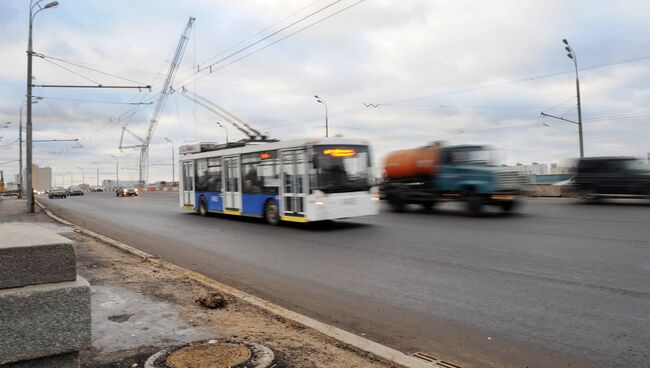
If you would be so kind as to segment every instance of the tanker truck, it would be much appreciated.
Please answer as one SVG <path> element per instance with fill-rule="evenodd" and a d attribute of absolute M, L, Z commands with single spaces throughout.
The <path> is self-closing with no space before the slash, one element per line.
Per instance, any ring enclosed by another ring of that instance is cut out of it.
<path fill-rule="evenodd" d="M 442 143 L 438 142 L 426 146 L 390 152 L 385 158 L 383 191 L 385 198 L 395 212 L 403 212 L 408 204 L 418 204 L 429 210 L 439 201 L 459 201 L 464 202 L 467 212 L 473 215 L 479 214 L 485 205 L 496 206 L 505 212 L 510 212 L 516 207 L 525 179 L 511 168 L 496 166 L 493 159 L 494 150 L 478 145 L 466 145 L 446 146 Z"/>

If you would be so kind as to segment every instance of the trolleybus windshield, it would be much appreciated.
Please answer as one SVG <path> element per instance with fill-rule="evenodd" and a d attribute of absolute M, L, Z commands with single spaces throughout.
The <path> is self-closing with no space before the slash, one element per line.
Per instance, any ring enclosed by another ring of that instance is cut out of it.
<path fill-rule="evenodd" d="M 369 178 L 371 173 L 370 163 L 370 159 L 367 146 L 352 145 L 346 146 L 320 145 L 314 147 L 315 155 L 314 165 L 317 171 L 317 176 L 316 189 L 326 193 L 341 192 L 366 191 L 370 189 L 370 182 Z"/>

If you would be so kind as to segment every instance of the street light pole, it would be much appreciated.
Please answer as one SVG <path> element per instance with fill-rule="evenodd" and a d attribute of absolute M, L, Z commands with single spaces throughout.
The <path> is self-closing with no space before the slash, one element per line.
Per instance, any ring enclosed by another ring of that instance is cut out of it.
<path fill-rule="evenodd" d="M 22 198 L 24 194 L 23 175 L 23 162 L 22 145 L 23 147 L 22 133 L 23 129 L 22 126 L 23 120 L 22 122 L 23 109 L 26 104 L 28 100 L 24 100 L 21 104 L 19 115 L 19 173 L 19 177 L 18 188 L 19 198 Z M 38 100 L 42 100 L 42 97 L 34 96 L 32 99 L 32 104 L 37 104 Z"/>
<path fill-rule="evenodd" d="M 33 48 L 32 39 L 33 21 L 36 15 L 41 11 L 46 9 L 53 8 L 59 5 L 58 1 L 54 1 L 50 2 L 43 7 L 39 4 L 44 0 L 39 0 L 35 2 L 32 0 L 30 1 L 28 42 L 27 59 L 27 85 L 26 102 L 27 106 L 26 119 L 26 166 L 28 169 L 26 174 L 27 202 L 27 213 L 34 213 L 34 198 L 32 178 L 32 103 L 32 84 L 33 80 L 32 71 L 32 64 Z M 36 6 L 39 8 L 36 12 L 33 11 Z"/>
<path fill-rule="evenodd" d="M 95 161 L 93 161 L 90 163 L 96 165 L 96 188 L 100 187 L 99 186 L 99 163 Z"/>
<path fill-rule="evenodd" d="M 580 152 L 580 158 L 584 157 L 583 136 L 583 130 L 581 110 L 581 103 L 580 88 L 578 74 L 577 57 L 574 50 L 570 46 L 567 40 L 563 38 L 562 42 L 566 45 L 565 49 L 567 52 L 567 56 L 573 61 L 575 69 L 576 81 L 577 99 L 578 121 L 579 136 Z"/>
<path fill-rule="evenodd" d="M 224 129 L 225 132 L 226 144 L 229 142 L 228 135 L 228 131 L 226 127 L 219 122 L 217 120 L 216 124 Z"/>
<path fill-rule="evenodd" d="M 110 156 L 116 159 L 116 182 L 115 187 L 119 186 L 119 158 L 116 156 L 112 154 Z"/>
<path fill-rule="evenodd" d="M 326 137 L 328 137 L 328 107 L 326 101 L 318 96 L 319 95 L 314 95 L 314 96 L 319 104 L 320 102 L 325 108 L 325 120 L 326 126 L 325 124 L 326 132 Z"/>
<path fill-rule="evenodd" d="M 175 165 L 174 146 L 174 142 L 166 137 L 164 139 L 171 144 L 172 160 L 172 183 L 176 182 L 175 181 Z"/>

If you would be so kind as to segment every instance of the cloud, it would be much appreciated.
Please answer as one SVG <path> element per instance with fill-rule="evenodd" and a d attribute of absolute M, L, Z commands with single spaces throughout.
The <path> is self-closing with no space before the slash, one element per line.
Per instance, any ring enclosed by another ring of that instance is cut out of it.
<path fill-rule="evenodd" d="M 642 1 L 615 2 L 515 1 L 486 2 L 454 1 L 367 1 L 200 80 L 189 78 L 199 63 L 228 55 L 222 51 L 286 17 L 263 34 L 267 34 L 330 3 L 326 1 L 243 1 L 222 3 L 205 0 L 181 1 L 96 2 L 64 0 L 59 8 L 39 14 L 34 31 L 36 51 L 153 86 L 153 91 L 54 89 L 36 88 L 34 93 L 47 98 L 34 107 L 34 134 L 60 138 L 79 138 L 84 148 L 75 148 L 73 143 L 42 143 L 35 148 L 35 161 L 62 173 L 84 166 L 91 172 L 89 161 L 99 161 L 103 172 L 113 167 L 122 125 L 144 136 L 154 107 L 119 104 L 152 101 L 159 91 L 181 32 L 189 16 L 197 16 L 177 79 L 189 89 L 213 101 L 280 139 L 324 134 L 324 108 L 312 97 L 316 93 L 328 102 L 331 133 L 367 138 L 373 144 L 377 162 L 388 151 L 443 139 L 452 143 L 484 143 L 500 148 L 508 162 L 557 162 L 577 155 L 577 133 L 574 125 L 538 116 L 544 110 L 575 119 L 575 88 L 571 61 L 563 54 L 561 39 L 567 37 L 578 54 L 581 68 L 644 56 L 650 48 L 649 2 Z M 615 154 L 643 154 L 647 149 L 648 117 L 593 121 L 589 119 L 645 109 L 650 93 L 649 59 L 594 69 L 580 71 L 585 123 L 585 147 L 588 155 Z M 16 121 L 25 90 L 27 6 L 18 2 L 0 2 L 0 121 Z M 171 161 L 167 136 L 177 144 L 197 140 L 224 141 L 224 130 L 215 123 L 220 118 L 177 93 L 170 96 L 154 136 L 150 152 L 151 163 L 162 164 Z M 36 83 L 68 83 L 83 84 L 91 82 L 38 58 L 34 63 Z M 103 84 L 131 83 L 63 63 L 56 62 Z M 152 165 L 150 180 L 170 179 L 171 167 Z M 138 152 L 125 151 L 122 155 L 125 169 L 136 167 Z M 0 147 L 0 161 L 17 155 L 17 146 Z M 342 0 L 323 15 L 355 3 L 351 0 Z M 227 129 L 231 139 L 243 138 L 232 125 Z M 525 78 L 563 71 L 568 73 L 533 79 Z M 121 176 L 134 178 L 135 170 L 125 170 Z M 265 45 L 268 41 L 241 53 L 238 57 Z M 381 104 L 376 108 L 363 106 L 363 102 Z M 257 34 L 244 45 L 263 37 Z M 2 168 L 11 174 L 14 165 Z"/>

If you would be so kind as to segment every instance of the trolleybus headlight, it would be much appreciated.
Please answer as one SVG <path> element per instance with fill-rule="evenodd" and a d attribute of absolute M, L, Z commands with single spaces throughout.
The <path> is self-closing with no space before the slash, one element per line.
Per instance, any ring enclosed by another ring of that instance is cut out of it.
<path fill-rule="evenodd" d="M 320 191 L 316 190 L 313 193 L 314 196 L 313 196 L 312 200 L 314 204 L 319 205 L 324 205 L 326 197 L 324 193 Z"/>

